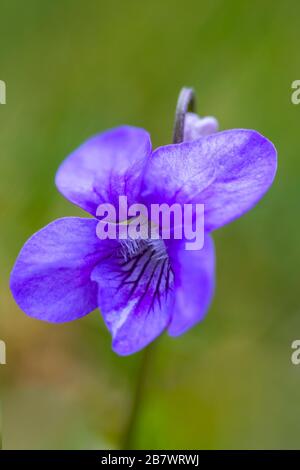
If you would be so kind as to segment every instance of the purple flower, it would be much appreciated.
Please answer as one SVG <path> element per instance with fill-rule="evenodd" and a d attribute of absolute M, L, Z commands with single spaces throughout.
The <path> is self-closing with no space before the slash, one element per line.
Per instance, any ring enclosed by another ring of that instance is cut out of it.
<path fill-rule="evenodd" d="M 113 129 L 89 139 L 63 162 L 56 175 L 56 184 L 60 192 L 69 200 L 91 214 L 92 218 L 68 217 L 56 220 L 33 235 L 22 248 L 11 275 L 11 289 L 16 302 L 24 312 L 35 318 L 54 323 L 71 321 L 85 316 L 99 306 L 113 340 L 113 350 L 123 356 L 139 351 L 167 329 L 171 336 L 180 335 L 204 318 L 212 299 L 214 290 L 215 264 L 214 247 L 210 232 L 241 216 L 256 204 L 272 184 L 276 170 L 276 150 L 271 142 L 254 130 L 239 129 L 217 132 L 217 121 L 213 118 L 199 119 L 194 113 L 187 113 L 183 130 L 183 142 L 165 146 L 152 151 L 149 133 L 142 129 L 126 126 Z M 126 195 L 129 204 L 142 202 L 148 205 L 152 203 L 203 203 L 205 210 L 205 242 L 202 251 L 188 251 L 184 249 L 184 240 L 100 240 L 96 234 L 97 223 L 96 210 L 101 203 L 117 204 L 119 195 Z"/>

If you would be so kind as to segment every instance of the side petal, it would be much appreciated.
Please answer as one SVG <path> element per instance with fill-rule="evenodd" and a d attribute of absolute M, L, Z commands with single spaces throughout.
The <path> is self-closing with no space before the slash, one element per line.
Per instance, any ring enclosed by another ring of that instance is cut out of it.
<path fill-rule="evenodd" d="M 152 156 L 148 163 L 145 178 L 144 194 L 148 203 L 152 201 L 158 203 L 200 203 L 205 205 L 205 230 L 210 231 L 216 229 L 242 215 L 256 204 L 270 187 L 274 179 L 277 166 L 277 156 L 276 149 L 270 141 L 255 131 L 241 129 L 221 132 L 204 137 L 196 141 L 162 147 L 153 152 Z"/>
<path fill-rule="evenodd" d="M 97 283 L 90 281 L 90 274 L 96 263 L 106 255 L 105 244 L 98 239 L 96 235 L 97 219 L 70 218 L 59 219 L 51 223 L 36 233 L 26 242 L 17 259 L 11 275 L 10 285 L 13 296 L 20 308 L 28 315 L 39 319 L 54 323 L 71 321 L 87 314 L 97 307 Z"/>
<path fill-rule="evenodd" d="M 174 240 L 170 244 L 168 249 L 169 253 L 171 266 L 174 273 L 174 286 L 175 298 L 171 322 L 169 326 L 168 331 L 171 336 L 176 336 L 180 335 L 202 320 L 206 314 L 213 297 L 215 282 L 215 257 L 214 246 L 212 238 L 207 233 L 203 249 L 196 251 L 187 251 L 183 241 Z"/>
<path fill-rule="evenodd" d="M 102 203 L 110 203 L 117 207 L 118 195 L 128 196 L 128 204 L 134 203 L 139 194 L 144 168 L 151 151 L 151 143 L 149 134 L 143 129 L 127 126 L 122 126 L 92 137 L 71 154 L 61 165 L 56 175 L 56 184 L 59 191 L 70 201 L 95 216 L 98 205 Z"/>
<path fill-rule="evenodd" d="M 114 351 L 120 355 L 128 355 L 136 352 L 145 347 L 166 329 L 171 317 L 173 297 L 172 287 L 173 283 L 173 275 L 170 269 L 167 257 L 161 258 L 151 246 L 138 251 L 129 259 L 124 258 L 121 251 L 113 258 L 96 266 L 92 274 L 92 279 L 97 282 L 99 290 L 99 305 L 106 324 L 112 335 L 112 346 Z"/>

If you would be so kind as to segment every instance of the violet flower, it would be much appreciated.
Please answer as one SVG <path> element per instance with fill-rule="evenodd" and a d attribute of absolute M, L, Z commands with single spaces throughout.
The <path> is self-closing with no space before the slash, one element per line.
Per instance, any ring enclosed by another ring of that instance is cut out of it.
<path fill-rule="evenodd" d="M 165 330 L 172 336 L 179 336 L 204 318 L 213 297 L 215 278 L 215 259 L 213 242 L 210 233 L 244 214 L 256 204 L 272 184 L 276 171 L 277 160 L 276 151 L 272 143 L 256 131 L 239 129 L 217 132 L 217 121 L 213 118 L 200 119 L 193 113 L 187 113 L 193 97 L 191 90 L 183 89 L 178 104 L 173 144 L 160 147 L 152 152 L 149 134 L 143 129 L 126 126 L 119 127 L 90 138 L 63 162 L 56 175 L 56 184 L 60 192 L 69 200 L 91 214 L 93 218 L 68 217 L 56 220 L 33 235 L 22 248 L 11 275 L 11 289 L 16 302 L 25 313 L 34 318 L 55 323 L 71 321 L 84 316 L 99 307 L 112 337 L 112 349 L 120 355 L 127 355 L 142 349 Z M 96 234 L 97 223 L 96 212 L 100 203 L 117 204 L 118 195 L 126 195 L 129 203 L 203 203 L 205 210 L 205 242 L 202 251 L 188 251 L 184 249 L 184 240 L 100 240 Z"/>

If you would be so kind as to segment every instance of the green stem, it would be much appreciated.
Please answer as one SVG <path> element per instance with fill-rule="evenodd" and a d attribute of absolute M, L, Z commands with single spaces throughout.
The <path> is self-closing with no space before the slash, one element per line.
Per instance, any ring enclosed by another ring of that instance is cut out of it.
<path fill-rule="evenodd" d="M 183 87 L 180 93 L 178 98 L 175 116 L 175 120 L 173 134 L 173 143 L 179 143 L 183 142 L 184 134 L 184 130 L 185 116 L 188 111 L 195 112 L 196 106 L 196 100 L 194 90 L 190 88 Z"/>
<path fill-rule="evenodd" d="M 126 431 L 124 434 L 123 446 L 121 447 L 125 450 L 133 450 L 137 426 L 143 400 L 143 393 L 145 388 L 145 384 L 147 379 L 147 375 L 149 367 L 149 361 L 153 347 L 152 344 L 143 350 L 138 372 L 135 389 L 128 421 Z"/>

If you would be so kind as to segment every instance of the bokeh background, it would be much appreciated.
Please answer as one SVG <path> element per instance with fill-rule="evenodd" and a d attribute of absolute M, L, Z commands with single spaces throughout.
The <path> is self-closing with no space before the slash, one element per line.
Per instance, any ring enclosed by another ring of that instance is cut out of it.
<path fill-rule="evenodd" d="M 126 123 L 143 127 L 150 130 L 154 147 L 170 142 L 177 94 L 183 85 L 196 88 L 199 114 L 217 116 L 222 129 L 241 127 L 256 129 L 271 139 L 279 150 L 279 169 L 275 184 L 260 204 L 243 218 L 215 233 L 217 257 L 217 291 L 212 307 L 204 322 L 180 338 L 173 339 L 164 334 L 156 343 L 148 367 L 140 413 L 134 433 L 134 447 L 139 448 L 177 449 L 256 448 L 300 448 L 300 368 L 291 364 L 291 341 L 300 338 L 299 266 L 300 192 L 300 106 L 291 104 L 291 82 L 300 78 L 299 30 L 300 6 L 298 1 L 187 0 L 183 1 L 98 0 L 0 0 L 0 78 L 7 83 L 7 104 L 0 107 L 0 207 L 1 213 L 0 250 L 1 302 L 0 337 L 7 345 L 7 366 L 0 366 L 1 382 L 0 397 L 3 409 L 3 447 L 7 449 L 86 449 L 119 448 L 124 437 L 142 355 L 120 358 L 111 351 L 110 338 L 98 311 L 74 323 L 54 326 L 30 319 L 15 305 L 9 290 L 9 273 L 22 244 L 36 230 L 58 217 L 85 214 L 60 196 L 53 184 L 58 163 L 87 137 L 105 129 Z"/>

